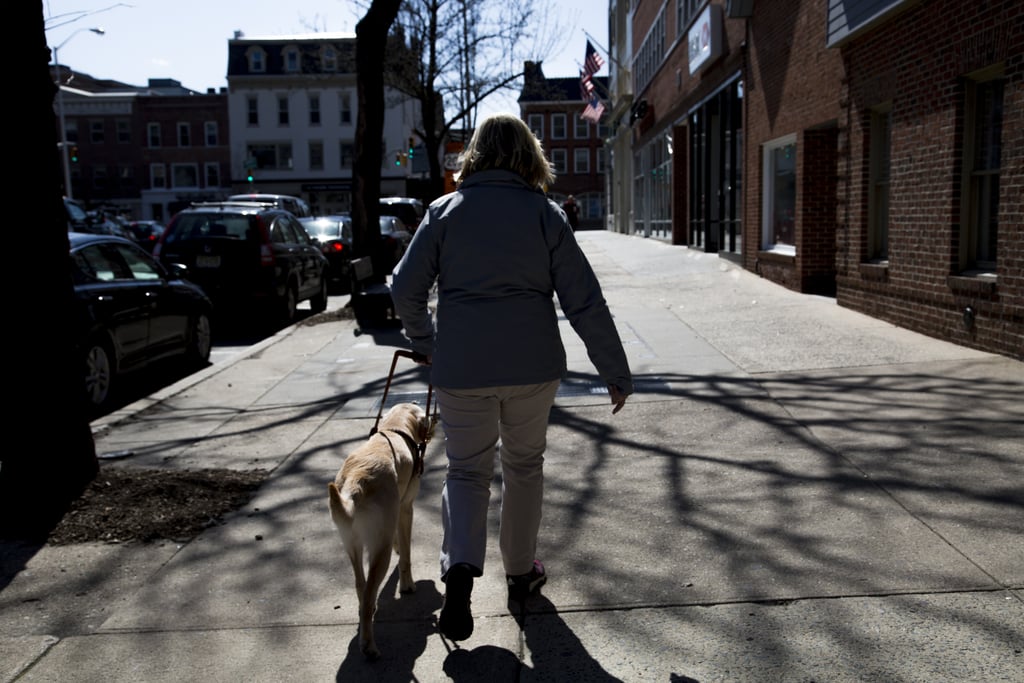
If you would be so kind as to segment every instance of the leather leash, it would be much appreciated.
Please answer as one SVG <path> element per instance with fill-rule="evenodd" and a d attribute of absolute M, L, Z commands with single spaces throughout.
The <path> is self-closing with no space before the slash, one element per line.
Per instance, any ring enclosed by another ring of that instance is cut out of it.
<path fill-rule="evenodd" d="M 414 361 L 421 355 L 411 351 L 403 350 L 396 350 L 394 354 L 377 417 L 373 426 L 370 431 L 370 435 L 377 433 L 380 421 L 383 415 L 385 403 L 393 378 L 399 356 L 408 358 Z M 414 468 L 414 474 L 418 475 L 422 473 L 424 465 L 426 448 L 429 442 L 429 435 L 432 430 L 428 428 L 425 433 L 420 434 L 420 443 L 418 447 L 418 455 Z M 432 384 L 428 384 L 428 389 L 425 413 L 431 420 L 432 426 L 436 425 L 439 419 L 437 404 L 434 404 L 434 412 L 431 416 Z"/>

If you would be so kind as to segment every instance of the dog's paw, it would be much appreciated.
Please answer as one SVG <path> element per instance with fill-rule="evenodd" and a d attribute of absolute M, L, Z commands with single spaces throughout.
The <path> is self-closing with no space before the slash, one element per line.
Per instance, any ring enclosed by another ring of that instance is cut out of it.
<path fill-rule="evenodd" d="M 381 654 L 375 643 L 361 643 L 361 650 L 364 657 L 367 661 L 374 661 L 380 658 Z"/>

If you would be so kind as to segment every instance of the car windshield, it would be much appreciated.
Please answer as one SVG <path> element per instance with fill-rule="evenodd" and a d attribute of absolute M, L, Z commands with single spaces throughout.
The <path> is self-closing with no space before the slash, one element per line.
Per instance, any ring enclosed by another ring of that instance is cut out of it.
<path fill-rule="evenodd" d="M 304 220 L 302 222 L 310 236 L 322 240 L 338 239 L 347 240 L 352 240 L 352 231 L 351 224 L 348 220 L 329 218 L 321 218 L 313 220 Z"/>

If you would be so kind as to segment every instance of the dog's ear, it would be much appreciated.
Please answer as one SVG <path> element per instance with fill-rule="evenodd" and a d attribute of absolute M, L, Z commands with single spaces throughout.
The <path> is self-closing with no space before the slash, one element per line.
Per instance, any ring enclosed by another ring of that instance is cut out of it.
<path fill-rule="evenodd" d="M 419 421 L 419 432 L 422 442 L 429 442 L 433 437 L 436 430 L 437 420 L 427 415 L 423 415 Z"/>

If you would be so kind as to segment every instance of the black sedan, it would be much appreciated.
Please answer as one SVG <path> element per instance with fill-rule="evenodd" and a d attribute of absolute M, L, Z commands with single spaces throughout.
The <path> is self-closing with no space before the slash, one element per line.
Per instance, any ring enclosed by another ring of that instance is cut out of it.
<path fill-rule="evenodd" d="M 321 249 L 328 262 L 328 277 L 333 293 L 343 294 L 350 292 L 352 275 L 351 270 L 353 236 L 351 216 L 346 214 L 298 218 L 310 236 L 318 241 Z"/>
<path fill-rule="evenodd" d="M 153 366 L 158 360 L 180 359 L 197 368 L 208 363 L 211 350 L 211 301 L 199 287 L 165 268 L 133 241 L 115 236 L 71 232 L 69 236 L 75 299 L 74 333 L 83 373 L 83 389 L 88 408 L 96 415 L 107 409 L 120 380 L 126 375 Z"/>

